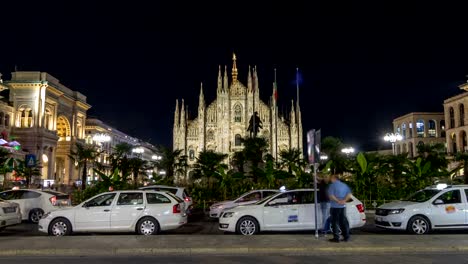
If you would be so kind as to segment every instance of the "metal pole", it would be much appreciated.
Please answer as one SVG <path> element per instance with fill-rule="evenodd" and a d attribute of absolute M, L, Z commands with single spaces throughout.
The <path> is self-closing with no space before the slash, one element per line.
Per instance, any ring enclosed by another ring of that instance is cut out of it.
<path fill-rule="evenodd" d="M 318 202 L 317 187 L 317 175 L 318 163 L 314 163 L 314 200 L 315 218 L 315 238 L 317 239 L 319 238 L 318 225 L 318 206 L 317 200 Z"/>

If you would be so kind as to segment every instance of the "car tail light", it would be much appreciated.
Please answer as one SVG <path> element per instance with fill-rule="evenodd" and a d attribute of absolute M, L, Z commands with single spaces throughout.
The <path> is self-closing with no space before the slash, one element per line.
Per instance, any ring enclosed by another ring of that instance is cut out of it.
<path fill-rule="evenodd" d="M 50 201 L 53 206 L 56 206 L 57 204 L 57 197 L 55 196 L 53 196 L 49 198 Z"/>
<path fill-rule="evenodd" d="M 363 204 L 357 204 L 356 206 L 358 210 L 360 213 L 364 213 L 364 208 Z"/>
<path fill-rule="evenodd" d="M 173 212 L 174 214 L 179 213 L 181 213 L 180 204 L 177 204 L 173 206 Z"/>
<path fill-rule="evenodd" d="M 185 200 L 187 202 L 191 202 L 191 197 L 185 197 L 184 201 Z"/>

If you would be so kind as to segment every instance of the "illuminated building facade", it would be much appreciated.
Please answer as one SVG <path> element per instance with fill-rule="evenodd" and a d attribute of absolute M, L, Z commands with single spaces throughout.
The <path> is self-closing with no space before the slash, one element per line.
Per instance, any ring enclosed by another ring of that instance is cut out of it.
<path fill-rule="evenodd" d="M 220 66 L 217 81 L 216 99 L 210 104 L 206 105 L 202 86 L 200 90 L 197 117 L 189 120 L 188 113 L 184 100 L 176 102 L 176 108 L 174 116 L 173 141 L 173 150 L 181 149 L 188 158 L 189 165 L 194 164 L 199 153 L 205 149 L 227 154 L 231 157 L 235 152 L 243 149 L 241 139 L 249 136 L 248 128 L 250 118 L 256 111 L 263 125 L 257 136 L 266 138 L 269 145 L 269 151 L 275 158 L 277 153 L 283 150 L 297 149 L 303 154 L 303 137 L 301 111 L 298 102 L 292 102 L 291 109 L 287 117 L 279 116 L 277 109 L 276 95 L 274 86 L 269 105 L 260 99 L 260 89 L 256 67 L 249 69 L 247 76 L 247 87 L 242 83 L 239 78 L 235 55 L 234 54 L 230 80 L 228 76 L 228 71 L 226 66 L 223 74 Z"/>

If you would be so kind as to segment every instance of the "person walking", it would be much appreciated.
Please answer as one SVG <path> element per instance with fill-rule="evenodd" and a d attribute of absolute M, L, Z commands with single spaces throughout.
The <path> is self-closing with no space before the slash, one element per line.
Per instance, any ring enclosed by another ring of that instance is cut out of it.
<path fill-rule="evenodd" d="M 329 184 L 328 178 L 324 177 L 320 181 L 318 185 L 318 191 L 319 189 L 318 197 L 318 201 L 320 204 L 321 213 L 322 219 L 322 227 L 321 231 L 323 234 L 327 234 L 330 230 L 330 223 L 329 219 L 330 213 L 330 201 L 328 195 L 328 182 Z"/>
<path fill-rule="evenodd" d="M 342 234 L 345 242 L 350 240 L 350 238 L 348 222 L 346 218 L 345 211 L 346 202 L 351 198 L 351 191 L 349 187 L 344 183 L 339 180 L 337 175 L 330 175 L 330 181 L 331 183 L 328 189 L 328 193 L 330 201 L 330 207 L 331 223 L 333 230 L 333 238 L 329 241 L 338 243 L 340 240 L 339 230 L 341 229 Z"/>

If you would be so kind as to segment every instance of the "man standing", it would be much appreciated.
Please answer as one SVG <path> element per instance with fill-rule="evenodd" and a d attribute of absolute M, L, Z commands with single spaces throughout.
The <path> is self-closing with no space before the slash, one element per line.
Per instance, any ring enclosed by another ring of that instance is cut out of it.
<path fill-rule="evenodd" d="M 330 230 L 330 224 L 329 220 L 330 212 L 330 201 L 328 195 L 328 179 L 325 177 L 320 180 L 320 181 L 318 185 L 318 191 L 319 189 L 318 197 L 318 201 L 320 204 L 321 213 L 322 217 L 322 232 L 325 234 L 329 232 Z"/>
<path fill-rule="evenodd" d="M 344 241 L 348 241 L 350 237 L 349 232 L 349 228 L 345 213 L 345 207 L 346 203 L 351 197 L 351 191 L 349 187 L 344 183 L 339 180 L 337 175 L 331 175 L 330 178 L 331 184 L 329 187 L 328 191 L 330 202 L 331 209 L 330 210 L 332 229 L 333 227 L 333 239 L 330 239 L 331 242 L 339 242 L 340 235 L 339 234 L 339 228 L 341 229 Z"/>

